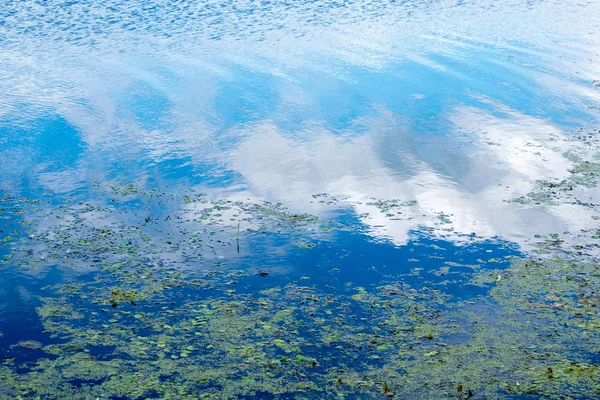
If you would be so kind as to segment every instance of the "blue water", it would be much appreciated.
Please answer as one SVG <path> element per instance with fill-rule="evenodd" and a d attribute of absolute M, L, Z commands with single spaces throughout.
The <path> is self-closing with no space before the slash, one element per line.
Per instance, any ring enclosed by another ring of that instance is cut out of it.
<path fill-rule="evenodd" d="M 0 8 L 0 198 L 1 271 L 0 285 L 0 357 L 14 359 L 23 374 L 43 352 L 15 346 L 20 340 L 35 340 L 47 345 L 67 341 L 45 332 L 37 312 L 41 296 L 52 295 L 52 284 L 94 281 L 111 284 L 104 268 L 131 253 L 143 265 L 164 266 L 199 276 L 205 271 L 234 276 L 236 293 L 251 296 L 270 288 L 304 284 L 317 291 L 334 295 L 358 286 L 370 292 L 383 285 L 402 283 L 410 288 L 440 291 L 453 304 L 486 297 L 490 285 L 474 285 L 471 278 L 482 271 L 508 268 L 512 257 L 524 257 L 534 236 L 597 228 L 597 219 L 590 218 L 590 211 L 567 206 L 523 205 L 508 202 L 533 190 L 536 180 L 567 177 L 572 166 L 565 153 L 580 130 L 598 129 L 600 2 L 552 1 L 338 1 L 258 2 L 176 1 L 44 2 L 7 0 Z M 182 200 L 193 192 L 210 202 L 239 202 L 247 213 L 235 211 L 199 218 L 209 204 Z M 171 301 L 175 309 L 198 294 L 183 288 Z M 252 204 L 282 204 L 275 210 L 249 211 Z M 115 240 L 97 237 L 107 227 L 119 232 Z M 317 225 L 294 219 L 306 213 L 319 219 Z M 112 354 L 111 346 L 97 350 L 97 358 Z M 252 398 L 285 397 L 257 391 Z M 584 196 L 600 199 L 597 188 L 591 188 Z M 187 240 L 194 231 L 204 244 Z M 90 239 L 80 251 L 76 239 Z M 102 211 L 82 212 L 87 205 Z M 62 229 L 68 239 L 55 239 Z M 149 390 L 148 397 L 162 396 Z"/>

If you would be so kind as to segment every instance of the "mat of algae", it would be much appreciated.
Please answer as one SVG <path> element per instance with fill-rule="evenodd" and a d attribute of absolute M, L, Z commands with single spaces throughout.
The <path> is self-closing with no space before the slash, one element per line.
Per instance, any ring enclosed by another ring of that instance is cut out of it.
<path fill-rule="evenodd" d="M 531 238 L 531 250 L 520 254 L 508 243 L 495 240 L 496 252 L 484 252 L 474 265 L 448 261 L 426 274 L 418 262 L 404 274 L 379 273 L 376 280 L 354 281 L 343 277 L 345 259 L 291 276 L 285 266 L 241 268 L 234 257 L 266 242 L 288 245 L 305 255 L 318 251 L 346 235 L 361 235 L 364 227 L 357 218 L 343 218 L 333 212 L 329 218 L 292 213 L 281 204 L 209 200 L 205 195 L 183 190 L 176 194 L 141 190 L 130 184 L 97 185 L 94 190 L 104 202 L 53 204 L 43 201 L 2 195 L 4 264 L 17 265 L 31 275 L 54 269 L 78 271 L 43 289 L 36 310 L 44 330 L 46 343 L 24 337 L 5 354 L 0 371 L 0 397 L 23 399 L 158 398 L 174 399 L 229 398 L 481 398 L 531 398 L 588 399 L 600 396 L 600 266 L 597 259 L 600 229 L 559 233 Z M 599 187 L 600 159 L 597 149 L 598 131 L 573 138 L 571 176 L 560 181 L 539 181 L 531 194 L 510 201 L 521 207 L 533 202 L 550 206 L 567 203 L 588 209 L 597 220 L 597 204 L 577 200 L 578 189 Z M 448 231 L 448 220 L 442 214 L 435 225 L 414 234 L 413 245 L 439 249 L 444 242 L 427 239 Z M 410 200 L 374 200 L 370 203 L 397 219 L 395 209 L 415 206 Z M 464 249 L 487 241 L 471 234 L 454 237 Z M 317 194 L 314 201 L 337 204 L 328 194 Z M 421 253 L 435 259 L 435 252 Z"/>

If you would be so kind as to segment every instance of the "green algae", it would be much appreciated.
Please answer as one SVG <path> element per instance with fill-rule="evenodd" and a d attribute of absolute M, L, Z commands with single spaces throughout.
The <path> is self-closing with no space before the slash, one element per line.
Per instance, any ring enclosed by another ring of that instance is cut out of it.
<path fill-rule="evenodd" d="M 403 201 L 396 199 L 394 200 L 376 200 L 366 203 L 366 205 L 373 206 L 380 210 L 382 213 L 388 217 L 394 217 L 398 214 L 402 214 L 402 208 L 407 207 L 413 207 L 417 205 L 417 200 L 409 200 Z"/>
<path fill-rule="evenodd" d="M 263 393 L 274 395 L 303 395 L 309 398 L 338 397 L 361 393 L 372 398 L 383 392 L 399 398 L 433 398 L 475 395 L 494 398 L 523 394 L 557 397 L 566 392 L 575 398 L 596 394 L 599 368 L 572 355 L 568 336 L 543 337 L 549 320 L 523 316 L 520 297 L 510 302 L 498 290 L 509 282 L 513 270 L 507 270 L 493 297 L 501 298 L 504 306 L 501 310 L 487 299 L 440 308 L 436 300 L 441 295 L 400 285 L 385 285 L 373 290 L 349 287 L 347 292 L 335 295 L 322 293 L 314 288 L 294 285 L 273 287 L 256 294 L 235 294 L 219 291 L 211 296 L 145 312 L 142 319 L 129 312 L 110 309 L 103 311 L 120 316 L 116 324 L 107 325 L 100 319 L 91 318 L 75 325 L 68 322 L 76 319 L 64 314 L 46 313 L 43 318 L 45 328 L 66 342 L 45 349 L 50 354 L 60 354 L 59 359 L 38 361 L 26 385 L 14 384 L 18 393 L 53 398 L 60 392 L 68 394 L 67 398 L 87 398 L 101 393 L 105 396 L 180 398 L 199 398 L 208 394 L 218 398 L 235 398 Z M 115 346 L 108 359 L 95 357 L 89 353 L 97 347 Z M 483 312 L 477 307 L 487 307 L 497 313 Z M 461 334 L 467 336 L 458 341 L 451 339 Z M 573 286 L 566 280 L 564 291 Z M 94 383 L 81 386 L 81 380 Z M 140 301 L 139 307 L 153 298 Z M 143 319 L 151 320 L 151 328 Z M 359 322 L 351 323 L 353 315 Z"/>

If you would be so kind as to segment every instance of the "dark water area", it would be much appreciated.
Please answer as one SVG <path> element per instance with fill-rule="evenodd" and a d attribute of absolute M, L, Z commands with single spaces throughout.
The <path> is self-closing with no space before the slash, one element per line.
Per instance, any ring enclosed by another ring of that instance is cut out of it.
<path fill-rule="evenodd" d="M 596 398 L 600 396 L 600 135 L 598 120 L 600 113 L 600 3 L 593 1 L 313 1 L 282 2 L 150 1 L 8 1 L 0 9 L 0 398 L 33 399 L 442 399 L 485 399 Z"/>

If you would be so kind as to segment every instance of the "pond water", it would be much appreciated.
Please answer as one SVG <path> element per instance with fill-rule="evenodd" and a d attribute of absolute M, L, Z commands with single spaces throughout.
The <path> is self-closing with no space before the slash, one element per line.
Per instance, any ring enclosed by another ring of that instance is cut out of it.
<path fill-rule="evenodd" d="M 263 1 L 6 1 L 0 9 L 0 372 L 0 398 L 81 399 L 237 399 L 288 399 L 600 398 L 600 129 L 600 2 L 567 0 Z"/>

